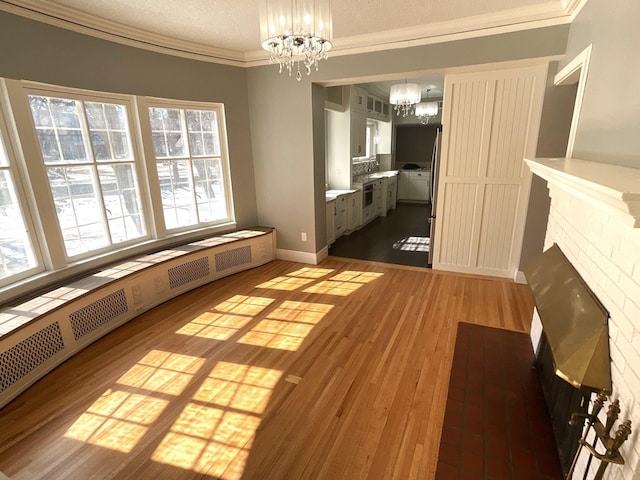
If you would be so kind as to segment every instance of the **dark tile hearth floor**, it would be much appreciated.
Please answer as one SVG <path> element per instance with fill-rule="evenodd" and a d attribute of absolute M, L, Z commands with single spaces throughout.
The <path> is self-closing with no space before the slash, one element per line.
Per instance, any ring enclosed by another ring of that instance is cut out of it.
<path fill-rule="evenodd" d="M 527 334 L 459 322 L 440 447 L 436 480 L 484 479 L 489 480 L 559 480 L 563 478 L 551 425 L 536 371 L 533 367 L 534 356 L 529 338 Z"/>
<path fill-rule="evenodd" d="M 348 235 L 343 235 L 329 248 L 329 255 L 403 265 L 423 267 L 428 267 L 428 249 L 430 204 L 398 203 L 396 209 L 390 210 L 386 216 L 377 218 L 362 228 Z"/>

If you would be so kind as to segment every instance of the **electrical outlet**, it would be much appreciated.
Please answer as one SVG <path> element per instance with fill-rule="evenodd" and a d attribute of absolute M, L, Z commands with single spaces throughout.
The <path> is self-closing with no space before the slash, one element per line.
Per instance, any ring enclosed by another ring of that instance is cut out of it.
<path fill-rule="evenodd" d="M 307 233 L 305 232 L 301 232 L 301 241 L 306 242 L 307 240 Z"/>

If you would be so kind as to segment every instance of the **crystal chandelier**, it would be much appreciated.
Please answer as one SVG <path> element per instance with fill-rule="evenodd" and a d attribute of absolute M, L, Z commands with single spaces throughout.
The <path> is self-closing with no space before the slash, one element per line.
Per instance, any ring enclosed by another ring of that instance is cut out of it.
<path fill-rule="evenodd" d="M 415 105 L 421 101 L 421 90 L 420 85 L 412 83 L 405 83 L 401 84 L 392 85 L 390 91 L 390 97 L 389 101 L 393 105 L 397 115 L 401 115 L 405 117 L 413 112 Z"/>
<path fill-rule="evenodd" d="M 430 120 L 436 117 L 438 113 L 438 102 L 427 102 L 422 102 L 416 105 L 415 111 L 415 115 L 419 118 L 422 124 L 428 124 Z M 430 89 L 427 89 L 427 94 L 425 100 L 428 100 Z"/>
<path fill-rule="evenodd" d="M 293 69 L 298 82 L 302 79 L 301 63 L 309 76 L 313 65 L 318 71 L 318 61 L 328 58 L 328 52 L 332 46 L 331 0 L 262 0 L 260 16 L 262 47 L 269 52 L 271 63 L 278 63 L 280 74 L 285 67 L 291 77 Z"/>

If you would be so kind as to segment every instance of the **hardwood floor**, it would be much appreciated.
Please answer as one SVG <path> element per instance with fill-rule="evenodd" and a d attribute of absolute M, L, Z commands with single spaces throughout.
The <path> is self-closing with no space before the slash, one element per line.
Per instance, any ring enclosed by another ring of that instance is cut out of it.
<path fill-rule="evenodd" d="M 347 235 L 340 236 L 330 248 L 329 253 L 334 256 L 420 267 L 427 267 L 429 263 L 428 253 L 430 232 L 430 226 L 428 219 L 431 208 L 429 204 L 409 203 L 398 203 L 396 208 L 387 212 L 387 216 L 380 216 L 367 225 Z"/>
<path fill-rule="evenodd" d="M 391 266 L 331 257 L 316 267 L 280 261 L 229 277 L 186 294 L 138 317 L 73 357 L 0 411 L 0 471 L 14 479 L 357 479 L 434 479 L 457 325 L 461 321 L 527 332 L 533 307 L 528 287 L 507 281 L 434 272 L 424 269 Z"/>

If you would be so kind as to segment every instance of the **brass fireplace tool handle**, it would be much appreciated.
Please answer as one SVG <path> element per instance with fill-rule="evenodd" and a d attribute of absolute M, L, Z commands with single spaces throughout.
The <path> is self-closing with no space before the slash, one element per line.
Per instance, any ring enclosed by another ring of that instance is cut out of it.
<path fill-rule="evenodd" d="M 619 416 L 620 410 L 619 403 L 617 399 L 611 403 L 607 411 L 607 419 L 604 426 L 598 417 L 607 397 L 605 393 L 601 392 L 597 396 L 590 414 L 576 413 L 572 414 L 570 423 L 574 424 L 578 418 L 584 417 L 589 421 L 579 442 L 579 447 L 566 478 L 568 480 L 572 479 L 576 464 L 583 447 L 589 452 L 589 458 L 586 465 L 583 479 L 587 478 L 591 462 L 594 457 L 601 462 L 593 480 L 602 480 L 606 469 L 610 463 L 624 465 L 624 460 L 619 451 L 620 447 L 628 438 L 631 433 L 631 421 L 627 420 L 619 426 L 614 437 L 610 435 L 613 426 Z M 592 427 L 596 435 L 594 441 L 590 444 L 586 439 Z M 604 453 L 598 452 L 596 448 L 599 442 L 604 446 Z"/>

